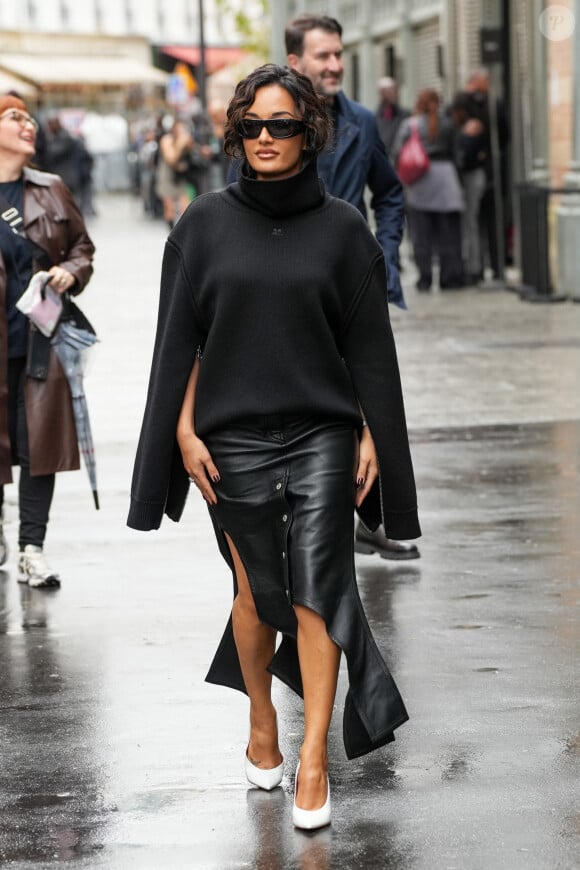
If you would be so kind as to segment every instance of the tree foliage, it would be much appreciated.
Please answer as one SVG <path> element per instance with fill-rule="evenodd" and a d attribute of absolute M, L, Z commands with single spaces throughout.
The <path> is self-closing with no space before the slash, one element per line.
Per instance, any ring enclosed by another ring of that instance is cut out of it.
<path fill-rule="evenodd" d="M 229 19 L 233 24 L 240 41 L 241 46 L 251 53 L 261 58 L 265 61 L 269 59 L 270 53 L 270 31 L 271 27 L 270 6 L 270 0 L 218 0 L 214 0 L 219 15 Z"/>

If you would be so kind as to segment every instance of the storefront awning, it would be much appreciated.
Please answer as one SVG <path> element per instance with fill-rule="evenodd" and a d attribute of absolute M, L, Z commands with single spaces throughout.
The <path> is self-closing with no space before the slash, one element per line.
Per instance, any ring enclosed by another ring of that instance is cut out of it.
<path fill-rule="evenodd" d="M 112 55 L 108 56 L 41 55 L 11 54 L 4 53 L 0 59 L 0 72 L 10 73 L 43 90 L 54 88 L 75 87 L 86 85 L 103 86 L 150 84 L 167 85 L 168 74 L 132 57 Z"/>
<path fill-rule="evenodd" d="M 206 72 L 210 74 L 231 64 L 237 63 L 245 54 L 244 49 L 232 46 L 219 47 L 207 46 L 205 49 L 205 56 Z M 201 55 L 200 48 L 196 46 L 172 45 L 160 46 L 160 51 L 164 54 L 187 63 L 193 67 L 199 67 L 201 60 Z"/>
<path fill-rule="evenodd" d="M 35 97 L 37 94 L 37 88 L 20 78 L 0 70 L 0 94 L 5 94 L 11 91 L 17 92 L 21 97 Z"/>

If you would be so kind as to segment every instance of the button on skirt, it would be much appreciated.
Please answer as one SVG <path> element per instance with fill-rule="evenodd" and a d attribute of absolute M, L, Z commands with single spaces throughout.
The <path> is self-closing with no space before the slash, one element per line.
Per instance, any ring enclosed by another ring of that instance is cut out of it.
<path fill-rule="evenodd" d="M 224 533 L 228 533 L 245 567 L 259 619 L 282 634 L 282 640 L 268 669 L 301 696 L 302 688 L 296 641 L 297 623 L 293 605 L 307 606 L 324 619 L 329 635 L 346 655 L 349 683 L 343 718 L 343 737 L 348 758 L 358 757 L 392 740 L 394 730 L 408 718 L 401 696 L 373 638 L 357 590 L 354 566 L 353 522 L 356 466 L 358 459 L 358 437 L 352 423 L 279 415 L 238 422 L 226 429 L 210 433 L 204 439 L 221 476 L 215 488 L 218 503 L 209 507 L 220 550 L 233 572 L 234 598 L 236 593 L 236 580 L 231 555 Z M 231 616 L 206 680 L 246 691 L 235 646 Z"/>

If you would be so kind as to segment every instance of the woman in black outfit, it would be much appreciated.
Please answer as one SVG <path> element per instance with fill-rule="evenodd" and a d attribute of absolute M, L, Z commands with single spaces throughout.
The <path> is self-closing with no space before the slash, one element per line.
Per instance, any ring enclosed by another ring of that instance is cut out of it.
<path fill-rule="evenodd" d="M 293 820 L 298 828 L 316 828 L 330 823 L 330 798 L 327 774 L 327 740 L 342 650 L 346 654 L 350 684 L 344 710 L 344 742 L 350 759 L 392 741 L 394 729 L 408 719 L 403 702 L 371 635 L 357 591 L 353 555 L 353 506 L 371 529 L 383 521 L 388 535 L 401 539 L 419 536 L 415 489 L 396 357 L 385 295 L 385 265 L 381 249 L 355 207 L 327 195 L 316 173 L 316 155 L 330 138 L 327 112 L 306 77 L 282 67 L 266 64 L 239 83 L 229 107 L 225 133 L 225 152 L 245 160 L 241 181 L 196 200 L 169 236 L 164 257 L 158 327 L 147 404 L 134 471 L 129 526 L 144 530 L 159 527 L 163 512 L 178 521 L 191 480 L 206 499 L 221 551 L 234 573 L 233 613 L 206 679 L 247 692 L 250 699 L 250 735 L 244 762 L 248 781 L 268 791 L 281 783 L 284 769 L 270 689 L 273 673 L 304 697 L 305 728 L 296 780 Z M 276 632 L 283 634 L 276 651 Z"/>

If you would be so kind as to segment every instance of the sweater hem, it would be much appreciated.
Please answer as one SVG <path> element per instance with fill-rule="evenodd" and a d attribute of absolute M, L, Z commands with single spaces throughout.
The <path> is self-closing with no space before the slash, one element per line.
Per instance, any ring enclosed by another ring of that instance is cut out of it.
<path fill-rule="evenodd" d="M 136 530 L 142 531 L 146 531 L 159 529 L 163 517 L 164 503 L 145 503 L 132 497 L 127 522 L 127 526 Z"/>

